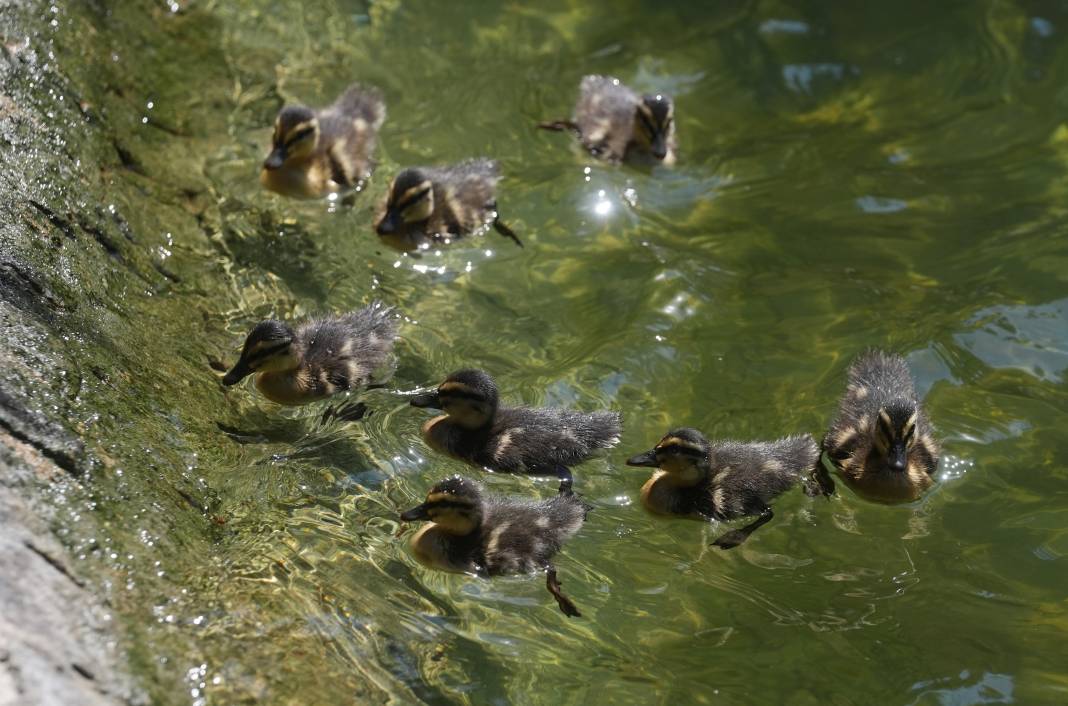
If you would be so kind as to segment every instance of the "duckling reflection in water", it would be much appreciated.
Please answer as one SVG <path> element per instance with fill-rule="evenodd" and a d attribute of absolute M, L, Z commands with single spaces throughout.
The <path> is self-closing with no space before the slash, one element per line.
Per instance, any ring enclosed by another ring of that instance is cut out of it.
<path fill-rule="evenodd" d="M 639 153 L 646 154 L 670 167 L 676 160 L 676 144 L 673 100 L 664 94 L 648 94 L 640 96 L 614 77 L 590 75 L 583 78 L 580 85 L 580 93 L 572 119 L 538 124 L 542 129 L 575 131 L 584 148 L 597 157 L 613 163 L 618 163 Z"/>
<path fill-rule="evenodd" d="M 651 450 L 627 459 L 627 465 L 658 468 L 642 488 L 641 499 L 646 509 L 655 514 L 683 516 L 695 519 L 724 521 L 757 514 L 757 519 L 750 524 L 722 535 L 713 544 L 727 550 L 740 545 L 757 529 L 774 517 L 769 502 L 795 485 L 814 468 L 819 458 L 819 447 L 810 435 L 792 436 L 769 442 L 710 441 L 696 429 L 680 428 L 671 431 Z M 806 487 L 807 494 L 815 493 Z"/>
<path fill-rule="evenodd" d="M 286 106 L 280 112 L 275 122 L 271 151 L 263 164 L 260 180 L 265 188 L 285 196 L 297 198 L 320 198 L 329 194 L 359 189 L 371 173 L 373 155 L 377 134 L 386 116 L 385 106 L 378 90 L 353 83 L 331 106 L 318 110 L 301 105 Z"/>
<path fill-rule="evenodd" d="M 421 167 L 405 169 L 395 177 L 375 219 L 375 230 L 385 243 L 401 251 L 416 250 L 447 239 L 462 237 L 490 225 L 521 247 L 522 243 L 513 231 L 500 221 L 497 210 L 496 191 L 501 176 L 497 161 L 479 158 L 441 167 Z"/>
<path fill-rule="evenodd" d="M 256 387 L 267 399 L 282 405 L 301 405 L 323 399 L 341 391 L 358 388 L 368 383 L 373 372 L 387 361 L 394 345 L 397 325 L 393 309 L 375 302 L 365 308 L 342 315 L 314 318 L 292 328 L 281 321 L 269 320 L 257 324 L 247 337 L 239 360 L 223 379 L 223 385 L 231 386 L 254 373 Z"/>
<path fill-rule="evenodd" d="M 532 573 L 544 569 L 547 573 L 546 587 L 556 600 L 561 611 L 570 617 L 581 617 L 576 605 L 562 593 L 552 558 L 582 526 L 589 508 L 571 493 L 562 493 L 552 499 L 540 502 L 485 494 L 477 483 L 457 475 L 443 480 L 430 489 L 425 502 L 402 513 L 399 518 L 404 522 L 430 521 L 411 538 L 410 544 L 416 560 L 433 569 L 486 576 Z"/>
<path fill-rule="evenodd" d="M 621 429 L 619 416 L 616 412 L 602 411 L 589 413 L 552 408 L 503 407 L 499 405 L 498 389 L 492 378 L 482 370 L 467 369 L 454 372 L 433 392 L 411 398 L 411 406 L 444 410 L 445 414 L 427 421 L 422 430 L 425 441 L 430 447 L 472 465 L 509 473 L 547 474 L 559 477 L 565 489 L 573 483 L 570 467 L 586 460 L 598 450 L 610 448 L 618 442 Z"/>
<path fill-rule="evenodd" d="M 908 365 L 902 357 L 872 349 L 858 356 L 849 368 L 847 389 L 840 401 L 837 415 L 824 438 L 823 449 L 844 480 L 861 495 L 885 502 L 898 502 L 916 500 L 933 484 L 932 476 L 936 470 L 940 448 L 933 435 L 933 429 L 919 401 Z M 824 472 L 822 479 L 828 492 L 833 492 L 833 483 Z"/>

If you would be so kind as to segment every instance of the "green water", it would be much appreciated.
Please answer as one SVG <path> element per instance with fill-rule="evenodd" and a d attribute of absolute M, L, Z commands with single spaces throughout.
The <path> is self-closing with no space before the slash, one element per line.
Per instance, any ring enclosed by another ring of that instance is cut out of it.
<path fill-rule="evenodd" d="M 91 449 L 110 455 L 89 477 L 103 535 L 70 543 L 102 568 L 138 674 L 155 701 L 180 704 L 384 702 L 838 704 L 1062 703 L 1067 699 L 1068 409 L 1068 8 L 1057 2 L 608 2 L 336 2 L 193 2 L 96 5 L 58 12 L 57 51 L 129 159 L 99 176 L 102 191 L 141 239 L 140 259 L 171 276 L 158 287 L 100 284 L 98 323 L 121 331 L 130 343 L 95 361 L 110 373 L 84 392 L 104 413 L 83 424 Z M 401 394 L 436 382 L 453 369 L 476 364 L 495 374 L 506 401 L 621 410 L 626 428 L 619 448 L 576 470 L 576 487 L 596 509 L 558 560 L 561 579 L 585 617 L 570 621 L 557 611 L 540 578 L 478 579 L 432 573 L 412 561 L 395 517 L 447 473 L 473 473 L 498 492 L 547 497 L 554 483 L 475 472 L 428 451 L 417 433 L 426 416 Z M 790 492 L 775 503 L 776 518 L 737 551 L 709 549 L 715 528 L 648 517 L 636 500 L 648 472 L 623 465 L 673 425 L 695 425 L 715 437 L 766 438 L 797 432 L 821 433 L 834 409 L 849 359 L 870 344 L 906 354 L 945 448 L 934 491 L 916 504 L 890 507 L 867 503 L 843 488 L 830 502 Z M 391 387 L 361 395 L 374 414 L 357 424 L 318 424 L 325 405 L 281 412 L 244 386 L 225 392 L 207 362 L 229 362 L 256 320 L 354 308 L 374 298 L 393 304 L 406 315 Z M 388 103 L 377 174 L 352 209 L 284 200 L 261 192 L 256 180 L 275 113 L 284 100 L 326 104 L 353 79 L 380 86 Z M 379 246 L 368 224 L 389 177 L 402 165 L 451 161 L 481 154 L 502 162 L 501 214 L 527 244 L 522 251 L 493 233 L 414 260 Z M 536 121 L 568 116 L 582 74 L 611 73 L 638 89 L 669 92 L 676 100 L 680 161 L 674 170 L 603 166 L 576 152 L 566 135 L 537 132 Z"/>

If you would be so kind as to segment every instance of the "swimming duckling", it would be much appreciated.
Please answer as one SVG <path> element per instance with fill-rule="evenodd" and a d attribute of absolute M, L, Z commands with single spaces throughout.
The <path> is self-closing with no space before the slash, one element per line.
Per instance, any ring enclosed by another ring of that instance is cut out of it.
<path fill-rule="evenodd" d="M 448 166 L 408 168 L 400 172 L 392 182 L 375 221 L 376 232 L 390 246 L 403 251 L 415 250 L 446 239 L 461 237 L 491 224 L 501 234 L 510 238 L 522 248 L 522 243 L 511 229 L 498 219 L 496 189 L 501 177 L 497 161 L 479 158 Z"/>
<path fill-rule="evenodd" d="M 300 198 L 320 198 L 328 194 L 362 188 L 362 182 L 370 176 L 376 137 L 386 115 L 385 106 L 378 89 L 353 84 L 330 106 L 317 110 L 302 105 L 284 106 L 275 120 L 271 151 L 264 163 L 259 179 L 265 188 L 285 196 Z"/>
<path fill-rule="evenodd" d="M 397 325 L 392 308 L 375 302 L 365 308 L 339 316 L 314 318 L 292 328 L 280 321 L 268 320 L 257 324 L 248 335 L 239 360 L 221 381 L 231 387 L 250 374 L 256 373 L 255 386 L 268 399 L 282 405 L 302 405 L 322 399 L 341 391 L 359 387 L 369 382 L 372 372 L 386 362 L 393 347 Z"/>
<path fill-rule="evenodd" d="M 846 482 L 863 495 L 888 502 L 917 500 L 932 484 L 940 450 L 939 445 L 932 435 L 933 429 L 921 406 L 908 365 L 902 357 L 871 349 L 857 357 L 849 367 L 847 389 L 839 404 L 838 414 L 823 440 L 823 449 Z"/>
<path fill-rule="evenodd" d="M 658 469 L 642 487 L 641 500 L 646 509 L 655 514 L 684 516 L 695 519 L 723 521 L 745 516 L 758 515 L 755 521 L 739 529 L 729 531 L 715 541 L 714 545 L 726 549 L 740 545 L 758 528 L 774 518 L 769 502 L 799 482 L 818 463 L 820 451 L 811 435 L 791 436 L 768 442 L 709 441 L 700 431 L 688 427 L 671 430 L 652 450 L 627 459 L 627 465 L 653 467 Z"/>
<path fill-rule="evenodd" d="M 551 474 L 561 478 L 563 488 L 570 488 L 572 481 L 570 467 L 588 459 L 596 450 L 610 448 L 618 442 L 621 429 L 619 414 L 603 411 L 589 413 L 552 408 L 499 407 L 498 387 L 491 377 L 482 370 L 467 369 L 451 373 L 435 392 L 412 397 L 411 406 L 440 409 L 446 413 L 427 421 L 422 431 L 426 443 L 434 449 L 473 465 L 510 473 Z"/>
<path fill-rule="evenodd" d="M 574 119 L 538 124 L 542 129 L 575 131 L 584 148 L 595 156 L 613 163 L 618 163 L 637 152 L 644 152 L 666 165 L 673 165 L 676 160 L 676 141 L 672 98 L 662 94 L 647 94 L 640 96 L 615 78 L 589 74 L 583 78 L 580 85 L 580 95 L 574 110 Z"/>
<path fill-rule="evenodd" d="M 480 486 L 470 480 L 457 475 L 442 481 L 431 488 L 424 503 L 402 513 L 399 518 L 405 522 L 428 520 L 432 523 L 420 529 L 410 542 L 415 557 L 429 568 L 487 576 L 547 571 L 547 588 L 557 601 L 561 611 L 570 617 L 581 617 L 576 605 L 562 593 L 551 559 L 583 525 L 588 509 L 575 495 L 565 493 L 548 500 L 538 502 L 484 494 Z"/>

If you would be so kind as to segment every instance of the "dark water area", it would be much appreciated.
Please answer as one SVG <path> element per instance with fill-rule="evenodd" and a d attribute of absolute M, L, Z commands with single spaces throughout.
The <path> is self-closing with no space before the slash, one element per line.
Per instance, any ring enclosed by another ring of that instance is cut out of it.
<path fill-rule="evenodd" d="M 1061 2 L 636 2 L 463 3 L 258 1 L 95 3 L 62 8 L 38 21 L 90 114 L 108 129 L 72 138 L 75 148 L 106 163 L 82 208 L 124 222 L 133 236 L 115 246 L 141 279 L 104 268 L 73 273 L 93 291 L 78 315 L 124 344 L 109 348 L 88 333 L 73 338 L 84 383 L 70 417 L 97 459 L 80 489 L 56 491 L 80 509 L 58 527 L 74 553 L 104 577 L 109 602 L 128 635 L 134 671 L 155 701 L 174 704 L 405 702 L 467 703 L 986 704 L 1066 701 L 1068 500 L 1068 5 Z M 428 450 L 418 435 L 427 414 L 409 407 L 407 394 L 472 364 L 493 372 L 506 402 L 620 410 L 625 430 L 619 447 L 576 470 L 576 487 L 595 510 L 556 563 L 583 620 L 561 616 L 537 576 L 487 580 L 432 572 L 413 561 L 396 517 L 446 474 L 469 473 L 497 492 L 545 498 L 554 482 L 477 472 Z M 674 425 L 696 426 L 715 438 L 767 438 L 826 429 L 853 356 L 872 344 L 905 354 L 945 449 L 934 489 L 919 502 L 892 507 L 868 502 L 842 486 L 830 501 L 790 492 L 775 502 L 776 519 L 731 553 L 708 547 L 723 529 L 648 516 L 637 500 L 647 470 L 623 465 Z M 359 307 L 378 298 L 404 312 L 395 373 L 386 388 L 357 395 L 373 412 L 361 422 L 320 421 L 327 403 L 283 411 L 247 385 L 224 391 L 208 362 L 229 363 L 254 322 Z M 263 192 L 256 179 L 278 107 L 290 101 L 326 105 L 354 79 L 381 87 L 388 107 L 375 175 L 353 204 L 289 201 Z M 405 165 L 452 162 L 475 155 L 501 160 L 500 212 L 525 241 L 523 250 L 493 232 L 413 257 L 382 248 L 369 224 L 391 176 Z M 534 130 L 537 121 L 568 116 L 581 76 L 609 73 L 638 89 L 675 97 L 680 157 L 675 168 L 603 165 L 576 150 L 568 136 Z M 95 514 L 101 534 L 79 535 L 78 513 Z"/>

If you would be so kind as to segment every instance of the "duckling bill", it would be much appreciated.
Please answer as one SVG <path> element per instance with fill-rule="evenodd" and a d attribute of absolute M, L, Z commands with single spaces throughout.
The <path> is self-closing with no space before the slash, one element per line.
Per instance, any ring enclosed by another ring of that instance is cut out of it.
<path fill-rule="evenodd" d="M 619 415 L 610 411 L 581 412 L 552 408 L 505 407 L 500 405 L 498 389 L 492 378 L 484 371 L 473 369 L 455 371 L 444 380 L 434 392 L 412 397 L 411 406 L 439 409 L 445 413 L 428 421 L 422 431 L 426 443 L 434 449 L 475 466 L 510 473 L 547 474 L 559 477 L 568 489 L 572 481 L 571 467 L 588 459 L 598 450 L 610 448 L 618 442 L 621 429 Z"/>
<path fill-rule="evenodd" d="M 690 428 L 680 428 L 671 431 L 651 450 L 627 459 L 627 465 L 658 468 L 641 489 L 641 500 L 646 509 L 655 514 L 679 516 L 695 519 L 725 521 L 741 517 L 757 515 L 757 519 L 744 527 L 725 533 L 712 544 L 724 549 L 730 549 L 741 544 L 757 529 L 774 518 L 770 501 L 795 485 L 813 469 L 819 458 L 819 447 L 810 435 L 799 435 L 768 442 L 709 441 L 700 431 Z"/>
<path fill-rule="evenodd" d="M 673 100 L 664 94 L 651 94 L 639 95 L 617 79 L 609 76 L 590 75 L 584 77 L 580 84 L 580 93 L 572 119 L 541 123 L 538 127 L 551 130 L 569 130 L 576 133 L 583 147 L 596 157 L 614 163 L 622 162 L 626 158 L 644 154 L 668 166 L 676 162 L 676 142 Z"/>
<path fill-rule="evenodd" d="M 485 494 L 477 483 L 460 476 L 452 476 L 431 487 L 425 502 L 402 513 L 399 518 L 404 522 L 429 521 L 409 541 L 414 555 L 423 564 L 433 569 L 486 576 L 533 573 L 544 569 L 547 573 L 546 587 L 556 600 L 561 611 L 570 617 L 581 617 L 580 612 L 572 601 L 562 593 L 552 558 L 583 525 L 588 509 L 575 495 L 564 494 L 539 502 Z"/>
<path fill-rule="evenodd" d="M 301 405 L 320 400 L 342 391 L 360 387 L 369 383 L 372 373 L 388 360 L 396 337 L 396 319 L 391 308 L 375 302 L 364 308 L 344 315 L 315 318 L 292 327 L 278 320 L 267 320 L 256 325 L 247 337 L 239 360 L 222 380 L 224 385 L 233 386 L 249 375 L 255 375 L 256 388 L 270 400 L 282 405 Z"/>
<path fill-rule="evenodd" d="M 933 435 L 934 430 L 924 411 L 915 389 L 914 381 L 904 358 L 878 350 L 871 350 L 857 357 L 848 370 L 846 391 L 840 401 L 838 412 L 823 440 L 823 449 L 841 477 L 862 496 L 885 502 L 902 502 L 918 499 L 933 483 L 933 475 L 937 468 L 940 447 Z M 833 491 L 833 482 L 827 489 Z"/>
<path fill-rule="evenodd" d="M 428 247 L 432 244 L 469 235 L 489 225 L 522 248 L 522 243 L 514 232 L 499 219 L 496 196 L 497 185 L 501 178 L 498 162 L 487 159 L 472 159 L 458 164 L 439 167 L 417 167 L 403 170 L 394 179 L 375 219 L 375 229 L 384 242 L 398 250 L 409 251 Z"/>
<path fill-rule="evenodd" d="M 329 194 L 359 189 L 371 173 L 373 153 L 378 132 L 386 116 L 385 106 L 378 89 L 353 84 L 330 106 L 317 110 L 301 105 L 284 106 L 275 120 L 271 151 L 263 163 L 260 179 L 265 188 L 285 196 L 297 198 L 320 198 Z"/>

